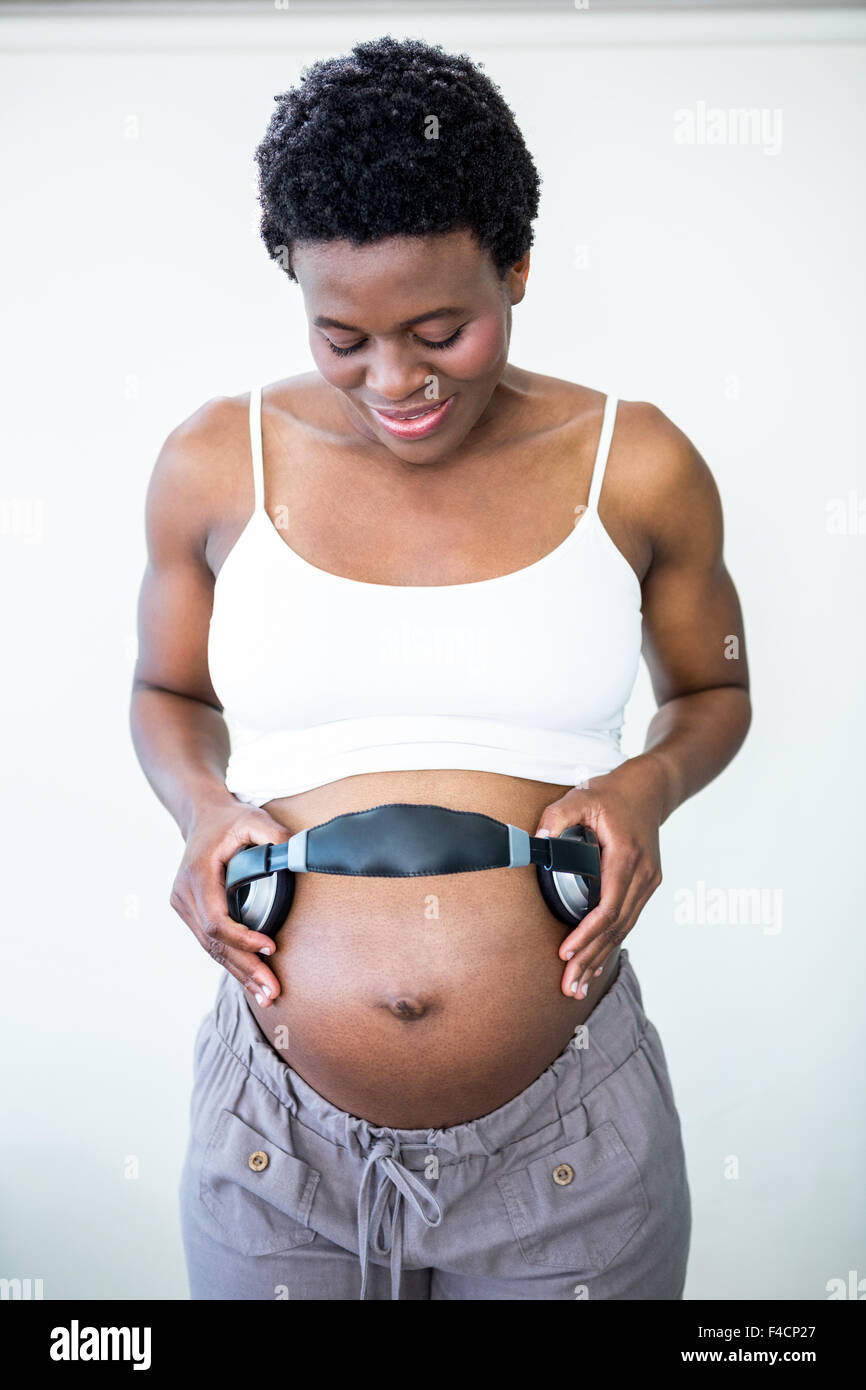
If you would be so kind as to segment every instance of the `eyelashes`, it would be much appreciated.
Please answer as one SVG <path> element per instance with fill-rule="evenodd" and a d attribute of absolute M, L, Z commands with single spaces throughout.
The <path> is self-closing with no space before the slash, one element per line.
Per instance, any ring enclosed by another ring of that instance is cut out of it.
<path fill-rule="evenodd" d="M 433 350 L 443 350 L 449 348 L 457 342 L 463 332 L 465 325 L 461 325 L 448 339 L 437 342 L 433 342 L 419 338 L 419 342 L 423 347 Z M 350 347 L 339 347 L 326 338 L 329 346 L 334 353 L 341 357 L 345 357 L 358 351 L 363 345 L 364 340 Z"/>

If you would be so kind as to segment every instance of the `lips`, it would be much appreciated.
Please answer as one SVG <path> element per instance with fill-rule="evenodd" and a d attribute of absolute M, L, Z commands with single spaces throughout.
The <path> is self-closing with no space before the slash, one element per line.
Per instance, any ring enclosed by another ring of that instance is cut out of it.
<path fill-rule="evenodd" d="M 373 414 L 388 432 L 403 439 L 415 439 L 427 434 L 438 428 L 450 412 L 455 398 L 453 394 L 444 401 L 417 407 L 411 410 L 399 411 L 381 410 L 375 407 L 370 407 Z"/>
<path fill-rule="evenodd" d="M 431 404 L 420 405 L 412 409 L 404 411 L 400 411 L 384 408 L 372 407 L 378 414 L 383 415 L 389 419 L 398 421 L 416 418 L 424 414 L 430 413 L 434 409 L 443 402 L 434 402 Z"/>

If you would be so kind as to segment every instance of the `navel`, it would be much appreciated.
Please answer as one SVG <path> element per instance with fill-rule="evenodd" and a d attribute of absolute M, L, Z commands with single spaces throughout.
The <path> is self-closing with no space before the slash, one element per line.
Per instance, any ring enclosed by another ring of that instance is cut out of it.
<path fill-rule="evenodd" d="M 386 1005 L 390 1012 L 396 1017 L 405 1021 L 413 1021 L 422 1017 L 427 1012 L 427 1005 L 422 1001 L 409 997 L 395 997 L 387 1000 Z"/>

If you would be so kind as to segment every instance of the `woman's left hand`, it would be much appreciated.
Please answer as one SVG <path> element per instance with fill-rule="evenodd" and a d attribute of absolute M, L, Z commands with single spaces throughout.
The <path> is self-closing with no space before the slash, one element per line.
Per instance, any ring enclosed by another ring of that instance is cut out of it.
<path fill-rule="evenodd" d="M 601 897 L 599 903 L 561 943 L 558 954 L 567 963 L 562 979 L 562 993 L 582 999 L 592 981 L 635 924 L 648 899 L 662 882 L 658 831 L 663 818 L 664 774 L 658 761 L 649 754 L 631 758 L 610 773 L 590 779 L 585 786 L 576 787 L 545 807 L 534 834 L 560 835 L 567 827 L 580 824 L 593 830 L 598 838 L 601 855 Z"/>

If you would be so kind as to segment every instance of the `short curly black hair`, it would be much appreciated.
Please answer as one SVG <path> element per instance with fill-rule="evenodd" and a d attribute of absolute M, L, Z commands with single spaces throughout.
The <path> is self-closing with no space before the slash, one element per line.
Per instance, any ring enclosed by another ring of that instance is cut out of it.
<path fill-rule="evenodd" d="M 256 153 L 259 172 L 260 230 L 269 254 L 295 280 L 291 253 L 295 242 L 344 239 L 361 246 L 394 235 L 427 235 L 467 227 L 491 254 L 500 277 L 531 247 L 541 181 L 510 108 L 498 88 L 466 54 L 455 55 L 417 39 L 395 40 L 390 34 L 355 45 L 348 55 L 314 62 L 302 72 L 300 85 L 274 98 L 278 104 Z"/>

